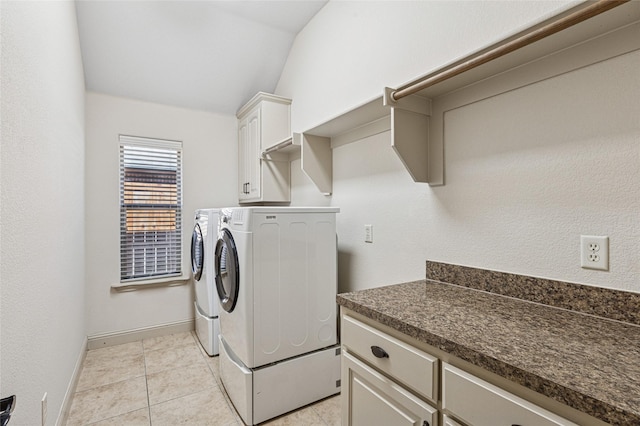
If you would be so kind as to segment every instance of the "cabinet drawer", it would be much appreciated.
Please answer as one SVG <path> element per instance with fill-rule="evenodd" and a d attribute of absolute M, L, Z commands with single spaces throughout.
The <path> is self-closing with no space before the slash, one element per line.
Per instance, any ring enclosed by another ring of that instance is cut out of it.
<path fill-rule="evenodd" d="M 437 358 L 430 355 L 385 333 L 367 325 L 345 314 L 341 326 L 342 343 L 348 350 L 425 398 L 431 401 L 435 401 L 437 397 L 436 382 L 438 367 Z"/>
<path fill-rule="evenodd" d="M 341 397 L 343 401 L 343 425 L 350 426 L 391 425 L 396 426 L 438 426 L 438 410 L 393 381 L 344 351 L 342 355 L 342 363 L 343 391 Z"/>
<path fill-rule="evenodd" d="M 542 408 L 446 363 L 443 363 L 442 384 L 442 407 L 466 423 L 476 426 L 515 425 L 530 426 L 577 426 L 577 425 Z"/>

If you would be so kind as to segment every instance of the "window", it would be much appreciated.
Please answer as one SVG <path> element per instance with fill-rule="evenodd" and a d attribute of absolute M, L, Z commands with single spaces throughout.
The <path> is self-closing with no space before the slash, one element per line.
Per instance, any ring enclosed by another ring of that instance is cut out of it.
<path fill-rule="evenodd" d="M 161 278 L 181 275 L 182 241 L 182 165 L 181 160 L 182 142 L 177 142 L 133 137 L 120 135 L 120 259 L 121 281 L 149 278 Z"/>

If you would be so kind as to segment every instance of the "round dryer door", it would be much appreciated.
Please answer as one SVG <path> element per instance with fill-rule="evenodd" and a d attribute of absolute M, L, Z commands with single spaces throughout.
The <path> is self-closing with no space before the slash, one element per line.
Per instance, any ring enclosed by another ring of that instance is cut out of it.
<path fill-rule="evenodd" d="M 215 249 L 215 279 L 216 287 L 222 308 L 227 312 L 232 312 L 235 308 L 239 291 L 239 271 L 238 256 L 235 243 L 233 237 L 228 229 L 222 229 Z"/>
<path fill-rule="evenodd" d="M 203 270 L 204 258 L 204 244 L 202 232 L 199 224 L 195 224 L 192 235 L 191 244 L 191 256 L 192 272 L 195 280 L 199 281 L 202 275 Z"/>

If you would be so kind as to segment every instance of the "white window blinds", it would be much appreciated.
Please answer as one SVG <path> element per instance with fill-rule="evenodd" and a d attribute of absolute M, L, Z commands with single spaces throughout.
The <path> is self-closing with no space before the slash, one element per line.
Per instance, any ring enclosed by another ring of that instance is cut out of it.
<path fill-rule="evenodd" d="M 181 275 L 182 239 L 182 165 L 181 161 L 182 143 L 178 142 L 133 137 L 120 135 L 120 258 L 121 282 L 136 279 L 161 278 Z"/>

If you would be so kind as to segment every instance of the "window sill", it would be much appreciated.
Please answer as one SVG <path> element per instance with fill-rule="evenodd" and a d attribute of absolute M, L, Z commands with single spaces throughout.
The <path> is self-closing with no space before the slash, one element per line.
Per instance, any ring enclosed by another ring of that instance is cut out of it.
<path fill-rule="evenodd" d="M 180 276 L 161 278 L 134 280 L 112 284 L 110 289 L 117 291 L 132 291 L 147 288 L 159 287 L 176 286 L 187 284 L 190 280 L 192 276 L 189 275 L 185 276 Z"/>

